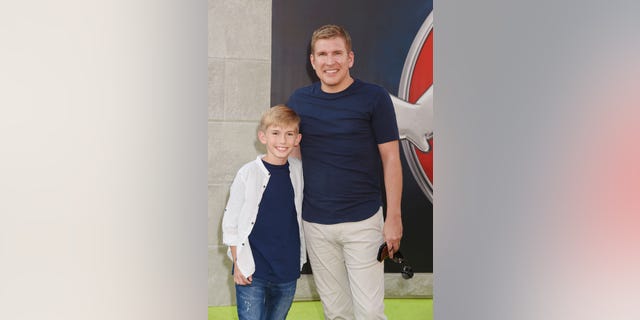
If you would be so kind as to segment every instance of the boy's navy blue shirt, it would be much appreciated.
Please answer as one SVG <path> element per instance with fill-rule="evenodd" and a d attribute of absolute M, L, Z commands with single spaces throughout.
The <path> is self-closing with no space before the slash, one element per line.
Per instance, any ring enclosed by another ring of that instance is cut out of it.
<path fill-rule="evenodd" d="M 303 163 L 303 171 L 305 182 L 302 216 L 305 221 L 324 224 L 361 221 L 370 217 L 377 212 L 382 204 L 381 191 L 381 162 L 378 144 L 398 140 L 399 136 L 394 109 L 388 92 L 382 87 L 356 79 L 346 90 L 336 93 L 326 93 L 322 91 L 320 82 L 296 90 L 286 103 L 301 116 L 300 131 L 303 137 L 300 145 Z"/>
<path fill-rule="evenodd" d="M 300 242 L 299 229 L 294 201 L 294 190 L 291 182 L 288 162 L 283 165 L 274 165 L 263 161 L 271 176 L 261 199 L 255 224 L 249 236 L 250 244 L 255 262 L 256 270 L 253 276 L 262 279 L 278 283 L 290 282 L 300 277 Z"/>

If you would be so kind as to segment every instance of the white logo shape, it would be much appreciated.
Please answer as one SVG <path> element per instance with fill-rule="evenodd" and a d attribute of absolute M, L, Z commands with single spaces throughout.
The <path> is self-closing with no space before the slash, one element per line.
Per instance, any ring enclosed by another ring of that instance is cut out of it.
<path fill-rule="evenodd" d="M 433 12 L 431 12 L 424 22 L 416 35 L 405 60 L 398 91 L 398 97 L 391 95 L 397 117 L 400 136 L 404 154 L 410 169 L 417 183 L 429 200 L 433 203 L 433 183 L 427 174 L 417 155 L 415 148 L 424 153 L 433 152 L 428 140 L 433 138 L 433 121 L 434 117 L 433 96 L 433 85 L 431 85 L 414 104 L 409 102 L 409 93 L 417 60 L 421 53 L 426 40 L 433 30 Z"/>

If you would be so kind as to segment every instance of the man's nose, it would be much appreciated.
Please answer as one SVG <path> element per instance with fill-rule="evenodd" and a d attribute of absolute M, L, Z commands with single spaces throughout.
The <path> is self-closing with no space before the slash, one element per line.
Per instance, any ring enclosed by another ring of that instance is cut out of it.
<path fill-rule="evenodd" d="M 328 56 L 327 54 L 326 64 L 330 65 L 334 63 L 335 59 L 335 57 L 333 55 L 329 54 Z"/>

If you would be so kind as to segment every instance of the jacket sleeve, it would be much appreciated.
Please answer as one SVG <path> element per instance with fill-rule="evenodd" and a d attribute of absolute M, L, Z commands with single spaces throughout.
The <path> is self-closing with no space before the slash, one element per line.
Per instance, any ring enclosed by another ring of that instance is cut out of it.
<path fill-rule="evenodd" d="M 234 179 L 234 180 L 230 188 L 230 196 L 225 209 L 222 222 L 223 242 L 226 245 L 231 246 L 235 246 L 239 245 L 241 241 L 238 228 L 240 212 L 245 201 L 245 192 L 246 188 L 244 176 L 240 170 Z"/>

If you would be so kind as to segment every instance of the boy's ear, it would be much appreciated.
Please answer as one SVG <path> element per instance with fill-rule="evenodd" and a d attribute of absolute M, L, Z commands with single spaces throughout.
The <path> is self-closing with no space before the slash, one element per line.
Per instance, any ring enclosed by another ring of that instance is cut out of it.
<path fill-rule="evenodd" d="M 266 137 L 264 132 L 260 130 L 258 132 L 258 137 L 259 141 L 263 144 L 266 144 Z"/>
<path fill-rule="evenodd" d="M 295 141 L 294 146 L 298 146 L 301 140 L 302 136 L 299 132 Z"/>

